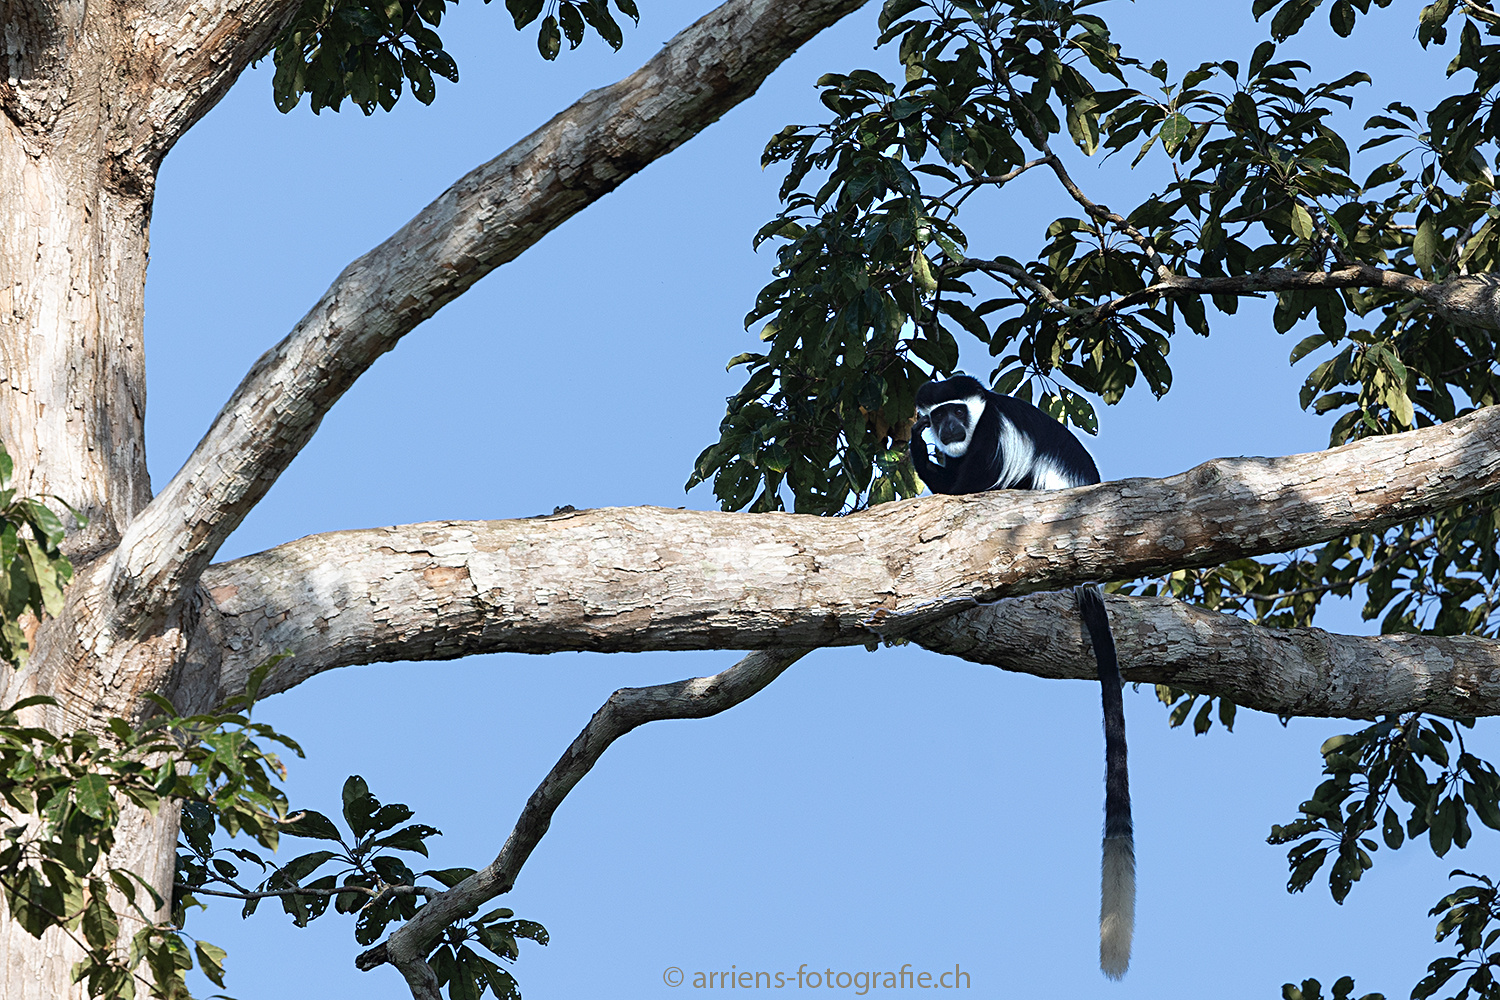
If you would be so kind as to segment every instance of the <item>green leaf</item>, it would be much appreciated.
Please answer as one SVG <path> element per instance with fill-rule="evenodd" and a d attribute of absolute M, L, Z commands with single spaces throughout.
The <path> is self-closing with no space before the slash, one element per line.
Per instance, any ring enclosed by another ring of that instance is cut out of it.
<path fill-rule="evenodd" d="M 1413 256 L 1419 266 L 1424 270 L 1431 270 L 1435 261 L 1438 244 L 1438 237 L 1437 228 L 1432 217 L 1428 216 L 1419 224 L 1412 248 Z"/>
<path fill-rule="evenodd" d="M 544 20 L 539 30 L 537 42 L 538 49 L 543 58 L 549 61 L 555 60 L 561 49 L 561 35 L 558 20 L 555 16 L 549 15 Z"/>
<path fill-rule="evenodd" d="M 101 882 L 93 880 L 90 884 L 89 902 L 84 912 L 80 927 L 85 939 L 92 948 L 99 950 L 110 950 L 115 946 L 119 929 L 118 922 L 109 901 L 107 887 Z"/>
<path fill-rule="evenodd" d="M 1292 206 L 1290 216 L 1290 223 L 1292 231 L 1302 240 L 1311 240 L 1314 234 L 1314 224 L 1310 214 L 1301 204 L 1297 203 Z"/>
<path fill-rule="evenodd" d="M 103 774 L 89 773 L 79 776 L 73 783 L 73 800 L 82 812 L 97 819 L 103 819 L 113 808 L 108 779 Z"/>
<path fill-rule="evenodd" d="M 925 254 L 919 251 L 914 251 L 912 255 L 912 262 L 913 272 L 917 285 L 925 293 L 929 294 L 937 290 L 938 284 L 931 270 L 929 262 Z"/>
<path fill-rule="evenodd" d="M 1180 145 L 1192 132 L 1192 123 L 1182 112 L 1175 112 L 1165 118 L 1160 129 L 1160 136 L 1164 147 L 1169 154 L 1174 153 Z"/>
<path fill-rule="evenodd" d="M 441 834 L 437 828 L 420 824 L 413 824 L 372 842 L 371 846 L 388 848 L 415 852 L 427 856 L 429 852 L 423 840 Z"/>
<path fill-rule="evenodd" d="M 343 840 L 340 832 L 334 823 L 321 813 L 311 810 L 300 810 L 296 819 L 283 827 L 283 832 L 289 835 L 306 838 L 339 841 Z"/>
<path fill-rule="evenodd" d="M 224 988 L 224 979 L 223 962 L 227 955 L 226 951 L 206 941 L 200 939 L 195 942 L 195 951 L 200 971 L 212 982 L 220 988 Z"/>
<path fill-rule="evenodd" d="M 1347 37 L 1352 33 L 1355 23 L 1355 15 L 1353 7 L 1349 0 L 1336 0 L 1330 12 L 1330 22 L 1333 29 L 1340 37 Z"/>
<path fill-rule="evenodd" d="M 1404 428 L 1415 428 L 1415 417 L 1413 405 L 1403 387 L 1399 386 L 1389 386 L 1384 394 L 1384 398 L 1391 411 L 1392 417 Z"/>
<path fill-rule="evenodd" d="M 1305 338 L 1294 347 L 1289 357 L 1289 363 L 1294 364 L 1318 348 L 1327 344 L 1337 342 L 1337 339 L 1323 333 L 1318 333 Z"/>

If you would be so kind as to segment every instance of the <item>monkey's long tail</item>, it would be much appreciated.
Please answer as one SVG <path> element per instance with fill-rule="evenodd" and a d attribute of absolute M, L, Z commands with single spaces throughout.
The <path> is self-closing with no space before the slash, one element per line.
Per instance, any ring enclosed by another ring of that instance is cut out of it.
<path fill-rule="evenodd" d="M 1129 967 L 1133 933 L 1135 900 L 1135 869 L 1121 677 L 1114 642 L 1100 591 L 1091 584 L 1076 589 L 1080 612 L 1091 639 L 1101 683 L 1106 755 L 1105 805 L 1100 926 L 1100 968 L 1108 978 L 1121 979 Z"/>

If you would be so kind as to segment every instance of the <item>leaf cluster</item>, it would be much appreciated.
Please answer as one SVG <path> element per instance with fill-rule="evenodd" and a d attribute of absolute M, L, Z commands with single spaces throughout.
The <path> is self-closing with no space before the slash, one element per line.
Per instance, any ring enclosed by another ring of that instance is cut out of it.
<path fill-rule="evenodd" d="M 1226 730 L 1232 732 L 1237 709 L 1236 703 L 1225 696 L 1190 691 L 1159 683 L 1154 689 L 1158 700 L 1168 707 L 1168 720 L 1170 728 L 1178 728 L 1186 722 L 1189 716 L 1193 715 L 1193 731 L 1195 735 L 1203 735 L 1212 727 L 1215 715 Z M 1204 700 L 1200 706 L 1196 703 L 1200 696 Z M 1198 710 L 1193 712 L 1196 704 Z"/>
<path fill-rule="evenodd" d="M 214 713 L 182 717 L 157 698 L 161 712 L 137 727 L 113 717 L 102 734 L 81 730 L 61 735 L 22 723 L 20 713 L 55 705 L 50 697 L 34 696 L 0 710 L 0 893 L 13 921 L 38 939 L 50 928 L 59 928 L 78 943 L 86 955 L 73 969 L 74 981 L 85 981 L 90 997 L 131 998 L 144 989 L 151 997 L 186 998 L 185 975 L 195 960 L 208 977 L 221 985 L 223 951 L 204 941 L 190 942 L 182 932 L 180 907 L 169 921 L 157 919 L 166 904 L 151 885 L 129 869 L 107 864 L 125 803 L 154 814 L 180 801 L 213 815 L 222 829 L 243 833 L 271 847 L 287 807 L 276 783 L 285 771 L 269 744 L 279 744 L 301 754 L 294 741 L 248 718 L 248 696 Z M 133 915 L 140 928 L 122 945 L 120 911 Z M 252 687 L 263 679 L 269 663 L 252 675 Z"/>
<path fill-rule="evenodd" d="M 1350 534 L 1309 549 L 1266 560 L 1243 559 L 1207 568 L 1175 571 L 1151 580 L 1127 582 L 1110 587 L 1115 592 L 1148 596 L 1169 595 L 1217 611 L 1237 614 L 1271 627 L 1305 627 L 1311 625 L 1323 596 L 1349 597 L 1364 587 L 1363 619 L 1379 620 L 1382 633 L 1500 635 L 1500 538 L 1497 534 L 1495 502 L 1486 498 L 1387 530 Z"/>
<path fill-rule="evenodd" d="M 920 490 L 906 455 L 916 388 L 935 374 L 952 374 L 958 363 L 958 336 L 967 333 L 1002 354 L 1026 319 L 996 329 L 991 315 L 1025 304 L 1008 287 L 981 297 L 967 278 L 980 269 L 968 256 L 968 238 L 956 222 L 958 207 L 981 186 L 1002 186 L 1028 168 L 1017 130 L 1039 138 L 1062 127 L 1054 109 L 1070 108 L 1072 126 L 1086 136 L 1119 95 L 1101 96 L 1069 60 L 1081 56 L 1118 75 L 1120 58 L 1103 22 L 1064 3 L 1007 2 L 959 4 L 891 0 L 880 15 L 881 45 L 896 44 L 905 79 L 898 84 L 871 70 L 828 75 L 818 81 L 832 118 L 822 125 L 788 126 L 769 143 L 763 161 L 788 163 L 781 214 L 761 229 L 756 241 L 780 240 L 775 278 L 763 289 L 745 323 L 758 323 L 766 351 L 741 354 L 729 366 L 745 365 L 748 383 L 730 402 L 719 441 L 701 454 L 688 486 L 711 479 L 725 509 L 781 510 L 785 486 L 798 511 L 828 514 L 913 494 Z M 1135 352 L 1130 340 L 1096 333 L 1087 342 L 1100 385 L 1134 380 L 1116 369 Z M 1056 336 L 1022 344 L 1014 358 L 1018 374 L 1044 374 L 1060 363 L 1064 345 Z M 1043 408 L 1091 428 L 1094 412 L 1083 396 L 1061 387 L 1042 391 Z M 1029 394 L 1031 382 L 1020 378 L 1003 388 Z M 1086 284 L 1099 276 L 1086 264 L 1074 277 Z M 1044 309 L 1029 318 L 1046 326 Z"/>
<path fill-rule="evenodd" d="M 1491 764 L 1466 751 L 1462 731 L 1473 728 L 1473 720 L 1457 720 L 1457 726 L 1417 713 L 1387 717 L 1359 732 L 1332 737 L 1321 746 L 1325 779 L 1299 808 L 1301 816 L 1286 825 L 1273 825 L 1268 843 L 1290 845 L 1288 891 L 1303 890 L 1328 862 L 1330 894 L 1340 904 L 1372 863 L 1379 846 L 1374 834 L 1392 851 L 1425 833 L 1432 853 L 1443 858 L 1452 847 L 1465 848 L 1474 833 L 1469 816 L 1491 829 L 1500 829 L 1500 776 Z M 1493 882 L 1487 877 L 1456 870 L 1474 883 L 1445 896 L 1430 912 L 1439 918 L 1436 940 L 1454 937 L 1458 953 L 1435 960 L 1410 995 L 1416 1000 L 1432 996 L 1463 970 L 1471 974 L 1455 997 L 1464 1000 L 1472 993 L 1483 1000 L 1500 1000 L 1500 987 L 1493 978 L 1500 959 L 1488 951 L 1500 937 L 1500 911 Z M 1300 996 L 1315 996 L 1304 982 Z"/>
<path fill-rule="evenodd" d="M 45 617 L 61 614 L 64 590 L 73 575 L 72 564 L 60 549 L 66 531 L 60 518 L 38 498 L 20 497 L 12 484 L 13 460 L 0 443 L 0 658 L 14 667 L 24 666 L 29 647 L 25 622 L 29 618 L 33 626 Z M 88 519 L 59 498 L 53 497 L 82 527 Z"/>
<path fill-rule="evenodd" d="M 1453 978 L 1465 972 L 1469 974 L 1451 1000 L 1466 1000 L 1471 994 L 1478 1000 L 1495 1000 L 1500 997 L 1500 983 L 1496 980 L 1500 969 L 1500 953 L 1493 949 L 1500 936 L 1500 890 L 1488 876 L 1455 869 L 1449 877 L 1464 876 L 1470 883 L 1443 897 L 1430 911 L 1430 915 L 1440 916 L 1435 936 L 1439 942 L 1453 936 L 1458 951 L 1456 955 L 1440 958 L 1429 965 L 1428 975 L 1415 986 L 1411 995 L 1414 1000 L 1424 1000 L 1440 990 Z"/>
<path fill-rule="evenodd" d="M 1425 1000 L 1443 989 L 1457 976 L 1468 973 L 1457 990 L 1445 1000 L 1497 1000 L 1500 996 L 1500 983 L 1496 980 L 1500 969 L 1500 954 L 1493 949 L 1500 936 L 1500 889 L 1488 876 L 1455 869 L 1449 877 L 1465 877 L 1470 883 L 1446 895 L 1431 909 L 1429 915 L 1439 917 L 1435 937 L 1439 942 L 1453 937 L 1456 954 L 1436 959 L 1428 965 L 1428 973 L 1412 988 L 1411 1000 Z M 1322 1000 L 1321 986 L 1316 979 L 1303 981 L 1300 989 L 1290 983 L 1283 985 L 1284 1000 Z M 1347 1000 L 1353 992 L 1353 978 L 1345 976 L 1333 986 L 1332 1000 Z M 1383 994 L 1370 993 L 1359 1000 L 1384 1000 Z"/>
<path fill-rule="evenodd" d="M 1324 1000 L 1321 983 L 1315 979 L 1306 979 L 1299 986 L 1289 983 L 1282 986 L 1282 1000 Z M 1351 1000 L 1354 988 L 1354 979 L 1345 975 L 1335 982 L 1331 989 L 1330 1000 Z M 1368 993 L 1358 998 L 1358 1000 L 1385 1000 L 1384 995 L 1379 993 Z"/>
<path fill-rule="evenodd" d="M 428 856 L 426 841 L 441 832 L 431 826 L 408 822 L 414 812 L 402 803 L 381 804 L 362 777 L 350 776 L 342 789 L 342 815 L 348 835 L 328 816 L 313 810 L 300 810 L 288 816 L 279 829 L 284 835 L 320 841 L 327 845 L 279 864 L 259 852 L 243 848 L 215 848 L 215 810 L 192 802 L 184 807 L 177 880 L 179 908 L 200 904 L 192 893 L 207 890 L 244 899 L 243 917 L 254 913 L 264 898 L 275 898 L 299 928 L 331 910 L 355 917 L 354 937 L 361 945 L 373 945 L 393 922 L 409 921 L 440 889 L 418 883 L 422 878 L 449 889 L 475 873 L 471 868 L 453 868 L 415 871 L 398 853 Z M 517 960 L 519 937 L 547 944 L 547 931 L 534 921 L 516 920 L 509 909 L 496 909 L 475 917 L 473 912 L 445 929 L 427 959 L 452 1000 L 477 1000 L 487 990 L 500 1000 L 519 1000 L 520 992 L 513 975 L 493 959 L 471 947 L 472 941 L 506 964 Z M 243 866 L 254 866 L 255 881 L 242 878 Z"/>
<path fill-rule="evenodd" d="M 1461 720 L 1456 728 L 1436 718 L 1416 713 L 1387 717 L 1360 732 L 1332 737 L 1321 746 L 1326 778 L 1299 808 L 1301 816 L 1286 825 L 1273 825 L 1268 843 L 1294 845 L 1289 853 L 1289 892 L 1301 891 L 1330 860 L 1329 885 L 1333 898 L 1341 904 L 1353 886 L 1371 866 L 1378 844 L 1371 835 L 1378 829 L 1382 840 L 1392 850 L 1426 833 L 1432 852 L 1441 858 L 1453 847 L 1465 848 L 1471 837 L 1470 812 L 1482 824 L 1500 830 L 1500 778 L 1493 766 L 1466 751 L 1461 730 L 1472 727 L 1472 720 Z"/>
<path fill-rule="evenodd" d="M 431 104 L 436 95 L 435 76 L 458 82 L 458 67 L 436 32 L 451 0 L 303 0 L 291 21 L 269 50 L 274 62 L 273 97 L 278 110 L 287 113 L 305 97 L 315 114 L 326 108 L 338 111 L 346 98 L 368 115 L 378 107 L 390 111 L 406 88 L 423 104 Z M 623 33 L 605 0 L 505 0 L 518 31 L 538 20 L 545 7 L 550 9 L 538 27 L 537 45 L 542 56 L 550 61 L 559 55 L 563 36 L 576 49 L 590 28 L 616 50 L 623 45 Z M 634 0 L 615 0 L 615 8 L 638 23 L 639 16 Z"/>

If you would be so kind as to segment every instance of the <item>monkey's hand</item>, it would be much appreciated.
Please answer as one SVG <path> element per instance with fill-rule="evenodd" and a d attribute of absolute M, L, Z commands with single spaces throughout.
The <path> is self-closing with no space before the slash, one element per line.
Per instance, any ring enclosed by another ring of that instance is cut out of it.
<path fill-rule="evenodd" d="M 940 467 L 945 466 L 947 456 L 939 449 L 929 433 L 930 429 L 930 420 L 926 417 L 918 417 L 912 426 L 911 439 L 915 447 L 919 447 L 929 462 Z"/>

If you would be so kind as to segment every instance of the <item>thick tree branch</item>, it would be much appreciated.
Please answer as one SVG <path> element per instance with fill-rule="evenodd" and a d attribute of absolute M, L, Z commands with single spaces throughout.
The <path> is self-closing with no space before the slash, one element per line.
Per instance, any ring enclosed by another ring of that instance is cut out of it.
<path fill-rule="evenodd" d="M 1500 715 L 1500 641 L 1471 636 L 1345 636 L 1314 629 L 1275 629 L 1191 606 L 1171 598 L 1108 597 L 1106 601 L 1124 675 L 1129 682 L 1155 683 L 1223 695 L 1243 706 L 1279 715 L 1369 719 L 1387 713 L 1422 711 L 1449 717 Z M 1044 678 L 1097 680 L 1090 646 L 1080 624 L 1071 593 L 1041 593 L 976 608 L 912 633 L 911 640 L 931 650 Z"/>
<path fill-rule="evenodd" d="M 399 928 L 388 940 L 356 958 L 356 967 L 367 971 L 387 962 L 411 964 L 410 956 L 422 958 L 440 931 L 489 899 L 509 891 L 526 860 L 543 837 L 558 806 L 615 740 L 645 723 L 669 719 L 695 719 L 716 715 L 754 696 L 810 650 L 786 649 L 752 653 L 719 674 L 648 687 L 619 689 L 602 706 L 532 794 L 497 857 L 489 865 L 425 906 L 413 920 Z"/>
<path fill-rule="evenodd" d="M 755 91 L 768 74 L 806 40 L 856 7 L 864 0 L 815 0 L 795 4 L 771 0 L 731 0 L 675 37 L 647 65 L 615 85 L 592 92 L 503 154 L 464 177 L 388 240 L 349 266 L 287 338 L 257 361 L 182 469 L 127 531 L 111 565 L 111 596 L 120 604 L 119 620 L 128 628 L 173 605 L 192 586 L 217 549 L 312 436 L 322 417 L 363 372 L 399 339 L 490 271 L 515 257 L 556 226 L 698 132 Z"/>
<path fill-rule="evenodd" d="M 266 683 L 269 694 L 332 667 L 397 659 L 440 659 L 491 651 L 734 649 L 847 644 L 907 634 L 988 600 L 1100 579 L 1123 579 L 1296 547 L 1417 517 L 1500 490 L 1500 408 L 1488 408 L 1443 425 L 1291 457 L 1219 459 L 1169 479 L 1119 481 L 1068 491 L 1014 491 L 902 501 L 838 519 L 782 514 L 747 515 L 650 508 L 605 509 L 517 521 L 437 523 L 314 536 L 210 569 L 204 576 L 214 634 L 201 642 L 227 650 L 219 668 L 219 694 L 239 691 L 250 668 L 281 649 L 294 653 Z M 1359 714 L 1363 702 L 1328 705 L 1331 714 Z"/>

